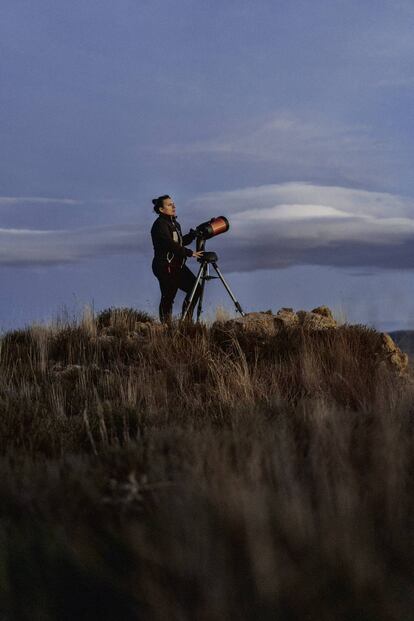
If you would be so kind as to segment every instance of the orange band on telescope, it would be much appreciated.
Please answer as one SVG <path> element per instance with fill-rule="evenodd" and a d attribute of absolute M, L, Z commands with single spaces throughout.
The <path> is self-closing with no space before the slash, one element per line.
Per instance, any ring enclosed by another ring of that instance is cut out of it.
<path fill-rule="evenodd" d="M 214 235 L 217 235 L 227 230 L 227 224 L 225 220 L 221 218 L 219 218 L 212 222 L 211 221 L 211 226 Z"/>

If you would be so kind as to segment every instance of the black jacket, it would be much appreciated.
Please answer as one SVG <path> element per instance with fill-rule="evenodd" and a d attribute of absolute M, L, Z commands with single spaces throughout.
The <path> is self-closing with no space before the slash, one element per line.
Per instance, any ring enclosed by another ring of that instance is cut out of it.
<path fill-rule="evenodd" d="M 193 251 L 184 247 L 192 242 L 196 237 L 195 233 L 189 233 L 183 236 L 180 225 L 174 216 L 169 216 L 160 213 L 158 218 L 155 220 L 151 229 L 151 234 L 154 250 L 154 256 L 158 259 L 165 259 L 170 261 L 175 257 L 183 259 L 192 256 Z M 177 241 L 173 240 L 175 236 Z"/>

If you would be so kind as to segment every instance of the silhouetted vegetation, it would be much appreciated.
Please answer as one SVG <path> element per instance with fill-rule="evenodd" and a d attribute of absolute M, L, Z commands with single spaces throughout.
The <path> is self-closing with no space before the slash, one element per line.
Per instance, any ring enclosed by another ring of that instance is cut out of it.
<path fill-rule="evenodd" d="M 412 371 L 403 376 L 378 361 L 378 333 L 363 326 L 343 326 L 334 330 L 287 329 L 260 341 L 248 335 L 232 339 L 223 327 L 174 322 L 165 329 L 145 313 L 128 309 L 107 309 L 95 317 L 90 312 L 78 323 L 31 327 L 2 336 L 0 354 L 0 598 L 2 619 L 53 620 L 251 620 L 410 620 L 413 608 L 412 571 L 414 560 L 414 389 Z"/>

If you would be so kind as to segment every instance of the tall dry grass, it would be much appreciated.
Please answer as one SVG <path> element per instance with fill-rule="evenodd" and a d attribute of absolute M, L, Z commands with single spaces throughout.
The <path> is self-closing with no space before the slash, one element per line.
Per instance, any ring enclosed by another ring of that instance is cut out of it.
<path fill-rule="evenodd" d="M 274 620 L 410 619 L 413 611 L 414 518 L 414 391 L 412 377 L 400 378 L 374 357 L 378 335 L 366 327 L 345 325 L 332 332 L 284 331 L 261 342 L 251 338 L 229 339 L 225 331 L 207 326 L 175 323 L 163 331 L 149 315 L 125 309 L 109 309 L 96 317 L 90 310 L 81 320 L 11 332 L 2 337 L 0 353 L 0 598 L 2 619 L 23 619 Z"/>

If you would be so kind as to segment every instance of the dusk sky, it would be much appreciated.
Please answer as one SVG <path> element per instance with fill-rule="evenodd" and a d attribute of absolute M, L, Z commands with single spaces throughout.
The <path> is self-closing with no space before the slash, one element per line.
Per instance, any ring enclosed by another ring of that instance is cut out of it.
<path fill-rule="evenodd" d="M 52 319 L 64 309 L 74 315 L 89 303 L 96 311 L 111 306 L 131 306 L 158 316 L 159 286 L 151 270 L 153 252 L 149 230 L 155 217 L 150 199 L 162 194 L 172 195 L 183 232 L 212 217 L 223 215 L 231 221 L 229 232 L 207 242 L 207 248 L 219 254 L 219 265 L 245 312 L 289 307 L 308 310 L 324 303 L 349 322 L 363 323 L 384 329 L 414 329 L 414 2 L 410 0 L 81 0 L 3 0 L 0 23 L 0 242 L 1 330 Z M 204 318 L 212 317 L 218 305 L 234 312 L 234 306 L 219 280 L 206 284 Z M 184 293 L 178 292 L 173 313 L 179 314 Z M 196 273 L 199 266 L 194 258 L 186 263 Z"/>

